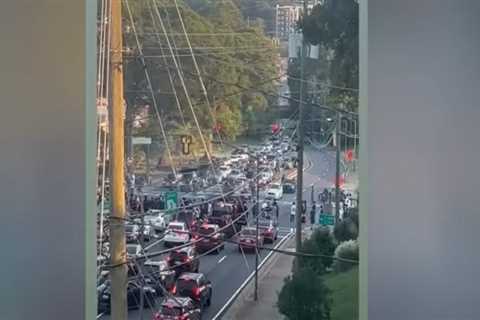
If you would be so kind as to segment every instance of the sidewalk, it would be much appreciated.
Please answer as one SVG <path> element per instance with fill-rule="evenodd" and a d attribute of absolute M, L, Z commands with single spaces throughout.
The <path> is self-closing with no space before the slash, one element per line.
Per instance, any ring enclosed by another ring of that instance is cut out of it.
<path fill-rule="evenodd" d="M 241 320 L 245 319 L 252 320 L 280 320 L 285 318 L 278 312 L 276 305 L 278 294 L 283 286 L 284 278 L 288 276 L 291 272 L 294 257 L 289 255 L 275 254 L 259 272 L 258 287 L 258 302 L 253 301 L 254 284 L 253 280 L 248 284 L 223 317 L 224 320 Z M 293 250 L 295 243 L 295 237 L 290 237 L 281 248 L 284 250 Z"/>

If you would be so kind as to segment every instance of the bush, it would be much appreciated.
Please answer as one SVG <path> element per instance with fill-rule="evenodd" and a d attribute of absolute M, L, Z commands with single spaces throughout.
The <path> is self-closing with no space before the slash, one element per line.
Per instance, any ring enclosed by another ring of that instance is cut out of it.
<path fill-rule="evenodd" d="M 310 268 L 302 268 L 292 276 L 287 277 L 278 297 L 277 305 L 280 312 L 290 320 L 303 320 L 307 319 L 326 320 L 330 320 L 331 304 L 331 292 L 326 286 L 322 278 L 318 275 L 316 271 Z"/>
<path fill-rule="evenodd" d="M 335 245 L 334 240 L 327 229 L 318 229 L 314 231 L 311 237 L 303 242 L 302 247 L 302 253 L 315 254 L 322 255 L 330 257 L 334 255 L 335 249 Z M 310 268 L 315 271 L 317 275 L 321 275 L 325 273 L 325 269 L 331 267 L 334 259 L 322 257 L 311 258 L 313 257 L 299 257 L 300 266 L 303 268 Z M 298 262 L 294 262 L 294 266 Z"/>
<path fill-rule="evenodd" d="M 357 240 L 349 240 L 339 244 L 335 250 L 334 257 L 339 258 L 358 261 L 359 259 L 359 245 Z M 357 265 L 357 264 L 345 261 L 335 260 L 333 266 L 335 270 L 339 272 L 343 272 L 348 270 Z"/>

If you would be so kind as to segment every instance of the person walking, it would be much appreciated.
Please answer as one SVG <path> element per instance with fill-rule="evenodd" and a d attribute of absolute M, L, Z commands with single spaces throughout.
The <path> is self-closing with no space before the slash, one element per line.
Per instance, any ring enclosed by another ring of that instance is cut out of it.
<path fill-rule="evenodd" d="M 275 214 L 276 220 L 278 223 L 279 215 L 279 207 L 277 202 L 274 198 L 273 205 L 275 210 Z"/>
<path fill-rule="evenodd" d="M 293 232 L 293 227 L 295 220 L 296 211 L 296 207 L 295 202 L 292 202 L 290 216 L 290 231 Z"/>
<path fill-rule="evenodd" d="M 314 224 L 315 224 L 316 210 L 316 205 L 314 201 L 311 208 L 310 217 L 310 222 L 312 230 L 313 230 Z"/>

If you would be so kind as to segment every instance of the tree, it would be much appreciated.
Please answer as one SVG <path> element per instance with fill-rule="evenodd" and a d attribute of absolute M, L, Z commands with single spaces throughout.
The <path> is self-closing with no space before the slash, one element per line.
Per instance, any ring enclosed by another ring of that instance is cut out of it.
<path fill-rule="evenodd" d="M 313 44 L 319 44 L 333 53 L 333 58 L 331 62 L 331 81 L 335 86 L 353 88 L 358 88 L 359 70 L 358 59 L 359 61 L 359 7 L 358 0 L 327 0 L 312 9 L 311 13 L 300 22 L 299 26 L 302 30 L 306 40 Z M 337 98 L 341 98 L 341 101 L 352 110 L 357 108 L 358 104 L 358 98 L 354 92 L 334 89 L 331 94 Z"/>
<path fill-rule="evenodd" d="M 357 240 L 349 240 L 339 244 L 335 250 L 335 257 L 345 259 L 351 260 L 358 261 L 359 257 L 359 245 Z M 338 272 L 343 272 L 348 270 L 357 265 L 351 262 L 339 260 L 335 260 L 333 267 Z"/>
<path fill-rule="evenodd" d="M 290 320 L 304 320 L 308 319 L 323 320 L 330 320 L 331 304 L 330 290 L 326 286 L 322 278 L 312 268 L 302 268 L 291 276 L 285 279 L 284 285 L 279 293 L 277 305 L 280 312 Z"/>
<path fill-rule="evenodd" d="M 321 275 L 325 273 L 327 268 L 331 267 L 333 260 L 325 257 L 330 257 L 334 255 L 335 249 L 335 245 L 334 240 L 327 229 L 316 229 L 310 238 L 305 240 L 302 245 L 302 252 L 305 253 L 326 256 L 324 257 L 303 257 L 299 258 L 299 262 L 301 267 L 309 268 L 315 271 L 317 275 Z"/>
<path fill-rule="evenodd" d="M 359 226 L 358 213 L 353 213 L 349 216 L 335 225 L 334 232 L 335 237 L 337 241 L 341 242 L 349 240 L 354 240 L 358 238 Z"/>

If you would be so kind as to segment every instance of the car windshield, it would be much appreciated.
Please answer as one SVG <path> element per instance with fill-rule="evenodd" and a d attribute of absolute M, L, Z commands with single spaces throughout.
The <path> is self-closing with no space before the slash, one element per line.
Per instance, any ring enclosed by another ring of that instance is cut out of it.
<path fill-rule="evenodd" d="M 133 227 L 135 226 L 127 226 L 126 225 L 125 230 L 128 234 L 128 232 L 133 232 L 135 228 Z"/>
<path fill-rule="evenodd" d="M 271 189 L 280 189 L 280 185 L 276 184 L 272 184 L 271 187 Z"/>
<path fill-rule="evenodd" d="M 180 225 L 169 225 L 169 229 L 174 230 L 183 230 L 183 227 Z"/>
<path fill-rule="evenodd" d="M 192 291 L 197 285 L 195 280 L 191 279 L 179 279 L 177 282 L 177 289 L 179 293 L 179 294 L 183 294 L 188 295 L 188 293 Z"/>
<path fill-rule="evenodd" d="M 127 253 L 131 255 L 135 255 L 137 252 L 137 247 L 135 246 L 127 246 Z"/>
<path fill-rule="evenodd" d="M 162 305 L 161 315 L 168 316 L 178 316 L 182 315 L 182 310 L 180 307 L 168 305 L 164 305 L 163 307 Z"/>
<path fill-rule="evenodd" d="M 242 230 L 242 235 L 247 236 L 255 236 L 256 234 L 256 230 L 254 229 L 246 229 Z"/>
<path fill-rule="evenodd" d="M 263 228 L 267 228 L 271 227 L 271 222 L 269 221 L 259 221 L 259 227 Z"/>

